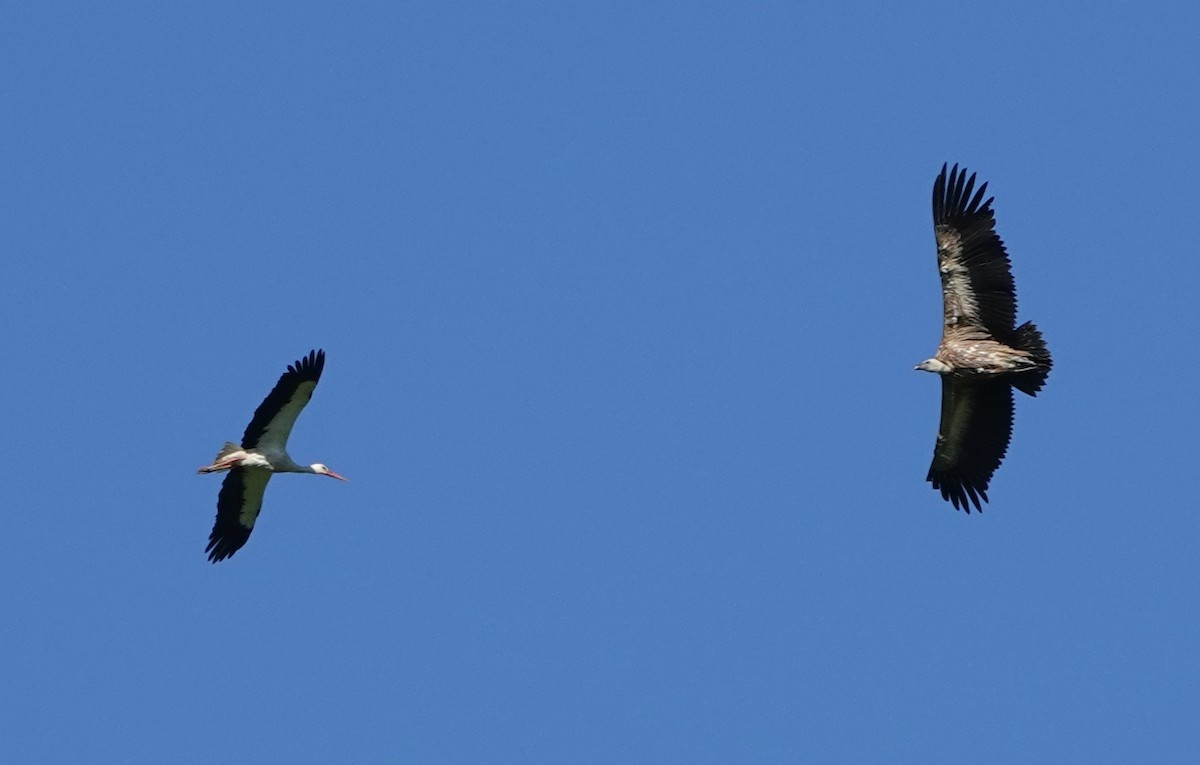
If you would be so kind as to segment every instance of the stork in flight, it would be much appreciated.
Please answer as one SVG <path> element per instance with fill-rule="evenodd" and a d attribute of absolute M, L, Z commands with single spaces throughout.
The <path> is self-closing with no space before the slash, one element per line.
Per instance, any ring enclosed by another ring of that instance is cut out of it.
<path fill-rule="evenodd" d="M 218 498 L 216 519 L 206 548 L 209 560 L 215 563 L 230 557 L 246 544 L 260 511 L 266 486 L 272 474 L 280 472 L 310 473 L 347 481 L 320 462 L 306 466 L 296 464 L 286 452 L 286 443 L 296 419 L 310 399 L 322 372 L 325 359 L 323 350 L 315 350 L 288 367 L 271 392 L 257 408 L 243 436 L 241 446 L 227 441 L 211 465 L 199 468 L 198 473 L 229 471 L 222 485 Z"/>

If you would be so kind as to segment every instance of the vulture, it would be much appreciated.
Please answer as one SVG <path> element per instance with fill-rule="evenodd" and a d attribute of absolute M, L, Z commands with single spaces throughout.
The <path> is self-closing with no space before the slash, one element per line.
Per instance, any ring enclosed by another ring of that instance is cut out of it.
<path fill-rule="evenodd" d="M 984 200 L 987 182 L 975 190 L 975 174 L 955 166 L 948 171 L 945 164 L 934 182 L 932 200 L 933 221 L 943 298 L 943 330 L 935 355 L 914 368 L 939 374 L 942 382 L 941 416 L 933 457 L 926 481 L 957 509 L 982 511 L 991 478 L 1003 460 L 1011 438 L 1014 409 L 1013 388 L 1033 397 L 1041 390 L 1053 365 L 1041 332 L 1029 321 L 1015 327 L 1016 295 L 1008 255 L 996 230 L 991 196 Z"/>

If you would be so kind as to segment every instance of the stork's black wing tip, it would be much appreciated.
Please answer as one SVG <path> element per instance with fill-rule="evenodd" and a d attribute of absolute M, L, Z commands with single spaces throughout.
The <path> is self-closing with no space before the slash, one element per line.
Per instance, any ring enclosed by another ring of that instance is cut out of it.
<path fill-rule="evenodd" d="M 213 535 L 205 549 L 209 561 L 214 564 L 230 558 L 240 549 L 242 545 L 232 543 L 230 540 L 218 536 L 214 529 Z"/>
<path fill-rule="evenodd" d="M 325 354 L 323 349 L 314 349 L 288 367 L 288 372 L 300 376 L 301 380 L 319 380 L 325 361 Z"/>

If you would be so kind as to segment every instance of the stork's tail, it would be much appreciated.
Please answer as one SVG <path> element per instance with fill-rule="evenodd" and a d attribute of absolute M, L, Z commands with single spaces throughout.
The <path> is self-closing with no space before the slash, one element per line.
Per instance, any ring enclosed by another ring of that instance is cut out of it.
<path fill-rule="evenodd" d="M 1035 364 L 1035 368 L 1015 375 L 1011 380 L 1014 387 L 1033 397 L 1044 385 L 1052 366 L 1052 359 L 1041 333 L 1032 322 L 1027 322 L 1016 328 L 1010 346 L 1029 354 Z"/>
<path fill-rule="evenodd" d="M 242 447 L 232 442 L 226 442 L 214 459 L 211 465 L 202 467 L 198 469 L 198 473 L 205 474 L 229 469 L 233 466 L 229 464 L 221 465 L 222 461 L 235 452 L 241 451 Z"/>

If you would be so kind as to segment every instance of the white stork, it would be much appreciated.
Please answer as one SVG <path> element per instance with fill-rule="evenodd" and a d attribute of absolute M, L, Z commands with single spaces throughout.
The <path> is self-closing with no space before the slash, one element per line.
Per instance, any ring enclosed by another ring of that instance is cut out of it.
<path fill-rule="evenodd" d="M 258 407 L 244 433 L 241 446 L 227 441 L 211 465 L 199 468 L 198 473 L 229 471 L 219 493 L 216 518 L 206 549 L 209 560 L 215 563 L 230 557 L 247 542 L 260 511 L 266 486 L 272 474 L 279 472 L 309 473 L 328 476 L 343 481 L 347 480 L 320 463 L 305 466 L 296 464 L 286 452 L 286 443 L 296 419 L 310 399 L 322 372 L 325 358 L 323 350 L 315 350 L 288 367 L 271 392 Z"/>

